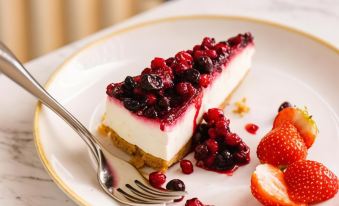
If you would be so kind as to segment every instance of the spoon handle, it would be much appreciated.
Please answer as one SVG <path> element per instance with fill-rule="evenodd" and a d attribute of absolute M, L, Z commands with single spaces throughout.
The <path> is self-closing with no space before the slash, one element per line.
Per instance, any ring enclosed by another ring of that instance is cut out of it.
<path fill-rule="evenodd" d="M 24 67 L 11 51 L 0 41 L 0 71 L 23 88 L 37 98 L 62 118 L 76 131 L 89 147 L 94 156 L 98 160 L 99 156 L 98 155 L 100 149 L 95 139 L 91 133 L 70 113 L 48 93 L 32 76 Z"/>

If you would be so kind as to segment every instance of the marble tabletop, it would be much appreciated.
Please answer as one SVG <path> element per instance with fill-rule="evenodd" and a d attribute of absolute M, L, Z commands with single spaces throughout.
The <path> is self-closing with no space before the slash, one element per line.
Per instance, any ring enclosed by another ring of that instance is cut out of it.
<path fill-rule="evenodd" d="M 323 39 L 339 48 L 339 0 L 258 0 L 254 1 L 238 0 L 181 0 L 179 1 L 172 1 L 152 10 L 132 18 L 120 24 L 108 28 L 86 38 L 71 44 L 25 64 L 28 69 L 40 82 L 44 83 L 53 70 L 65 60 L 72 53 L 87 43 L 99 38 L 117 29 L 146 20 L 169 16 L 195 14 L 214 14 L 246 16 L 269 20 L 290 26 L 305 31 Z M 0 171 L 0 205 L 13 206 L 70 206 L 75 205 L 53 182 L 44 169 L 36 152 L 32 133 L 33 115 L 37 101 L 31 96 L 8 79 L 0 74 L 0 109 L 0 158 L 1 162 Z"/>

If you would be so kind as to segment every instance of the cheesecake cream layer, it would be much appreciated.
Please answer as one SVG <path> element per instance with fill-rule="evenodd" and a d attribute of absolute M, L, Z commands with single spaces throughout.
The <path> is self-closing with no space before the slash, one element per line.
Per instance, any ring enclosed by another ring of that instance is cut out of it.
<path fill-rule="evenodd" d="M 248 46 L 232 58 L 232 59 L 218 76 L 213 81 L 208 88 L 204 88 L 200 108 L 193 103 L 186 110 L 172 125 L 165 125 L 165 129 L 160 129 L 160 122 L 142 117 L 136 115 L 125 109 L 121 102 L 111 97 L 107 97 L 106 110 L 106 114 L 103 123 L 106 126 L 112 129 L 121 137 L 130 144 L 136 145 L 145 152 L 169 162 L 189 140 L 192 137 L 194 125 L 201 121 L 202 115 L 208 108 L 219 107 L 238 85 L 245 76 L 251 66 L 251 60 L 254 53 L 254 45 L 248 45 Z"/>

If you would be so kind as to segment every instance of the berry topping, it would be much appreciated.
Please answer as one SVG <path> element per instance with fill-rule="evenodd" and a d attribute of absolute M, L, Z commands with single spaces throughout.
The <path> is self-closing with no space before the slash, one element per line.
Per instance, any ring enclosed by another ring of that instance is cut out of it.
<path fill-rule="evenodd" d="M 165 183 L 166 179 L 165 173 L 164 175 L 162 172 L 156 171 L 158 172 L 154 172 L 150 173 L 149 178 L 149 182 L 152 186 L 157 188 L 161 188 L 161 186 Z"/>
<path fill-rule="evenodd" d="M 191 161 L 187 160 L 181 160 L 180 162 L 180 166 L 182 170 L 183 173 L 186 174 L 191 174 L 193 171 L 193 165 Z"/>
<path fill-rule="evenodd" d="M 174 191 L 185 191 L 185 186 L 184 182 L 179 179 L 172 179 L 174 180 L 169 181 L 166 186 L 166 189 Z"/>
<path fill-rule="evenodd" d="M 196 198 L 192 198 L 192 199 L 187 200 L 185 204 L 185 206 L 203 206 L 205 205 Z"/>
<path fill-rule="evenodd" d="M 188 107 L 192 103 L 198 104 L 201 98 L 203 90 L 209 86 L 212 82 L 225 68 L 232 56 L 238 54 L 243 46 L 253 43 L 252 39 L 248 38 L 248 34 L 240 34 L 241 46 L 234 48 L 230 46 L 228 42 L 225 41 L 217 43 L 214 38 L 205 37 L 201 44 L 195 46 L 191 49 L 178 52 L 175 56 L 167 58 L 156 57 L 151 61 L 150 66 L 144 69 L 141 74 L 133 77 L 127 76 L 122 82 L 108 85 L 106 89 L 106 94 L 110 97 L 117 99 L 123 104 L 125 108 L 139 116 L 152 119 L 161 123 L 160 129 L 165 129 L 166 125 L 175 121 Z M 214 131 L 218 134 L 218 129 Z"/>
<path fill-rule="evenodd" d="M 251 180 L 251 191 L 254 197 L 261 203 L 266 206 L 280 205 L 283 206 L 304 206 L 304 204 L 299 204 L 292 201 L 289 197 L 287 192 L 287 188 L 286 184 L 284 180 L 284 175 L 282 171 L 275 167 L 269 164 L 261 164 L 263 165 L 258 165 L 252 175 Z"/>
<path fill-rule="evenodd" d="M 278 112 L 279 112 L 284 109 L 287 108 L 292 107 L 291 103 L 286 101 L 282 103 L 279 107 Z"/>
<path fill-rule="evenodd" d="M 238 166 L 246 164 L 250 161 L 250 149 L 242 140 L 237 134 L 231 132 L 229 128 L 230 121 L 224 115 L 222 110 L 217 108 L 207 110 L 209 111 L 203 115 L 206 122 L 199 125 L 193 137 L 193 144 L 195 145 L 194 152 L 195 152 L 194 156 L 197 161 L 197 166 L 210 170 L 221 172 L 229 172 L 235 170 Z"/>
<path fill-rule="evenodd" d="M 154 74 L 143 74 L 141 78 L 141 85 L 142 89 L 147 90 L 158 90 L 162 88 L 163 88 L 163 84 L 162 79 L 158 76 Z"/>
<path fill-rule="evenodd" d="M 246 124 L 245 127 L 246 131 L 250 133 L 251 134 L 256 134 L 256 133 L 259 128 L 258 126 L 252 123 L 248 123 L 250 124 Z"/>
<path fill-rule="evenodd" d="M 303 203 L 312 204 L 324 201 L 329 199 L 333 197 L 338 191 L 338 179 L 334 173 L 332 172 L 322 164 L 318 162 L 309 160 L 302 160 L 294 163 L 289 166 L 286 170 L 284 174 L 285 180 L 288 187 L 288 193 L 291 199 L 295 201 Z"/>
<path fill-rule="evenodd" d="M 318 129 L 316 124 L 311 115 L 309 115 L 306 109 L 304 110 L 294 107 L 289 107 L 280 111 L 276 117 L 273 124 L 273 128 L 277 128 L 285 122 L 289 122 L 295 126 L 303 139 L 307 148 L 310 148 L 314 142 L 316 137 L 318 133 Z"/>
<path fill-rule="evenodd" d="M 275 166 L 283 167 L 287 166 L 292 163 L 299 160 L 305 159 L 307 155 L 307 149 L 304 143 L 297 130 L 293 125 L 286 121 L 285 123 L 269 132 L 260 142 L 257 148 L 257 155 L 261 163 L 267 163 L 271 164 Z"/>

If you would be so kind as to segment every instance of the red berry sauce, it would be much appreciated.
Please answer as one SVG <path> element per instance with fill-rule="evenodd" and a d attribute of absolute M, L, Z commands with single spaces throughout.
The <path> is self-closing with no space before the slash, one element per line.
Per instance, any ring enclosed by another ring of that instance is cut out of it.
<path fill-rule="evenodd" d="M 160 122 L 160 129 L 165 130 L 167 126 L 173 125 L 192 103 L 196 105 L 197 113 L 193 125 L 193 129 L 195 129 L 197 118 L 201 104 L 203 89 L 208 87 L 211 83 L 223 70 L 232 58 L 247 46 L 253 44 L 253 36 L 249 33 L 243 33 L 229 39 L 229 40 L 216 43 L 214 38 L 205 37 L 201 44 L 194 46 L 193 50 L 180 51 L 172 57 L 165 59 L 157 57 L 152 60 L 150 66 L 145 68 L 140 75 L 133 77 L 127 76 L 123 82 L 108 84 L 106 92 L 109 97 L 118 100 L 125 108 L 138 116 Z"/>
<path fill-rule="evenodd" d="M 259 126 L 256 126 L 258 125 L 251 123 L 249 123 L 245 125 L 245 127 L 246 131 L 250 133 L 250 134 L 254 134 L 254 136 L 259 128 Z"/>
<path fill-rule="evenodd" d="M 237 168 L 242 165 L 248 164 L 250 160 L 250 149 L 242 140 L 236 133 L 232 133 L 229 127 L 230 121 L 224 115 L 222 110 L 217 108 L 207 110 L 209 111 L 203 115 L 205 122 L 201 123 L 198 127 L 193 136 L 194 156 L 197 161 L 197 166 L 203 168 L 207 170 L 225 174 L 232 175 Z"/>

